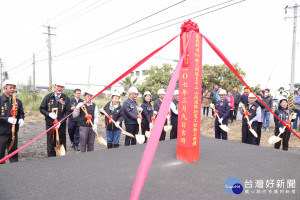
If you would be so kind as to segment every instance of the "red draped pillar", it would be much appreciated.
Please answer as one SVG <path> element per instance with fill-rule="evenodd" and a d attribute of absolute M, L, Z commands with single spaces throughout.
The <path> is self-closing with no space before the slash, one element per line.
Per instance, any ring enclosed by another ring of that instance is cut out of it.
<path fill-rule="evenodd" d="M 179 88 L 178 119 L 178 126 L 177 153 L 177 159 L 182 160 L 189 163 L 199 160 L 200 140 L 201 107 L 202 83 L 202 37 L 199 33 L 199 29 L 197 24 L 189 20 L 183 24 L 181 28 L 180 47 L 180 56 L 181 56 L 189 40 L 189 45 L 187 49 L 185 59 L 182 66 L 179 77 Z M 189 31 L 193 31 L 191 38 L 188 38 L 189 34 Z"/>

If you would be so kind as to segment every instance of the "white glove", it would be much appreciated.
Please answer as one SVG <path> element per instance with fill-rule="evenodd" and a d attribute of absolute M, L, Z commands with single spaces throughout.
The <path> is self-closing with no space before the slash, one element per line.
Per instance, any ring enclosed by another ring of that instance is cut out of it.
<path fill-rule="evenodd" d="M 59 128 L 61 124 L 60 121 L 55 128 L 58 129 L 59 129 Z"/>
<path fill-rule="evenodd" d="M 16 124 L 17 120 L 16 118 L 10 117 L 8 118 L 8 122 L 12 124 Z"/>
<path fill-rule="evenodd" d="M 22 119 L 20 119 L 18 123 L 20 128 L 21 127 L 24 125 L 24 120 Z"/>
<path fill-rule="evenodd" d="M 154 111 L 154 115 L 157 115 L 157 111 Z"/>
<path fill-rule="evenodd" d="M 138 112 L 142 112 L 144 110 L 140 107 L 137 108 Z"/>
<path fill-rule="evenodd" d="M 118 120 L 115 124 L 116 127 L 119 128 L 120 128 L 120 122 Z"/>
<path fill-rule="evenodd" d="M 138 125 L 139 124 L 141 123 L 141 119 L 139 118 L 137 118 Z"/>
<path fill-rule="evenodd" d="M 81 102 L 77 104 L 76 109 L 79 109 L 83 104 L 83 102 Z"/>
<path fill-rule="evenodd" d="M 55 113 L 49 113 L 49 117 L 53 119 L 54 121 L 57 117 L 57 115 Z"/>
<path fill-rule="evenodd" d="M 284 131 L 282 127 L 279 127 L 279 132 L 281 133 L 285 132 Z"/>
<path fill-rule="evenodd" d="M 220 124 L 222 124 L 223 118 L 220 118 L 219 121 Z"/>
<path fill-rule="evenodd" d="M 292 119 L 296 119 L 296 115 L 292 115 L 291 119 L 292 117 Z"/>
<path fill-rule="evenodd" d="M 252 121 L 249 121 L 248 124 L 250 127 L 252 125 Z"/>
<path fill-rule="evenodd" d="M 95 123 L 92 128 L 93 131 L 97 132 L 97 125 Z"/>
<path fill-rule="evenodd" d="M 149 125 L 150 130 L 153 126 L 153 124 L 151 122 Z"/>

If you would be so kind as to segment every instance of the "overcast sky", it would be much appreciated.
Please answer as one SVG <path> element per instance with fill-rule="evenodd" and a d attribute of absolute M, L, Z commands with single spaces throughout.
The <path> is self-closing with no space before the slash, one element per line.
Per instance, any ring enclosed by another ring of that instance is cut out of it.
<path fill-rule="evenodd" d="M 89 66 L 91 66 L 91 83 L 102 85 L 108 84 L 145 56 L 175 36 L 180 33 L 181 22 L 190 18 L 199 25 L 200 31 L 210 39 L 227 57 L 231 63 L 238 63 L 247 74 L 246 82 L 253 86 L 259 83 L 263 88 L 267 87 L 274 91 L 282 86 L 289 90 L 292 46 L 293 18 L 286 18 L 293 16 L 293 9 L 288 9 L 286 15 L 284 9 L 286 5 L 292 6 L 300 1 L 290 0 L 248 0 L 236 3 L 240 0 L 188 0 L 181 2 L 181 0 L 130 0 L 126 1 L 114 0 L 12 0 L 8 1 L 1 1 L 0 52 L 0 57 L 4 63 L 4 71 L 21 82 L 26 82 L 32 74 L 32 54 L 36 53 L 36 61 L 43 60 L 36 63 L 36 85 L 48 85 L 49 80 L 48 67 L 47 35 L 42 33 L 48 30 L 42 25 L 49 25 L 56 28 L 50 31 L 57 36 L 52 36 L 53 76 L 53 83 L 59 79 L 69 83 L 87 83 Z M 176 40 L 155 56 L 169 59 L 179 59 L 179 39 Z M 217 65 L 223 63 L 204 42 L 203 53 L 203 64 Z M 296 72 L 295 81 L 300 83 L 300 50 L 299 46 L 300 34 L 300 28 L 298 28 L 297 37 L 296 60 Z M 175 63 L 169 60 L 155 59 L 150 59 L 143 67 L 154 65 L 160 66 L 164 63 L 171 63 L 175 68 Z M 181 3 L 141 21 L 137 21 L 179 2 Z M 102 37 L 99 41 L 67 53 L 67 52 Z M 114 33 L 113 32 L 133 23 L 137 23 Z M 224 6 L 228 7 L 206 14 L 204 14 Z M 180 19 L 157 25 L 176 18 Z M 202 16 L 193 18 L 193 17 L 203 14 Z M 157 29 L 161 30 L 148 33 Z M 203 9 L 213 7 L 203 11 Z M 166 28 L 166 26 L 176 24 Z M 179 18 L 184 15 L 188 16 Z M 195 14 L 187 15 L 196 12 Z"/>

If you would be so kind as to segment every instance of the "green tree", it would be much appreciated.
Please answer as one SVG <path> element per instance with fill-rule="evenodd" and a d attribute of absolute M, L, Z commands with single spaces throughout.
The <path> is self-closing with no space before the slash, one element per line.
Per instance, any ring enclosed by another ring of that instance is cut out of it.
<path fill-rule="evenodd" d="M 261 88 L 260 84 L 258 84 L 253 87 L 249 87 L 256 93 L 258 93 L 261 89 Z"/>
<path fill-rule="evenodd" d="M 153 97 L 153 98 L 157 98 L 157 91 L 162 88 L 167 88 L 170 80 L 172 76 L 173 72 L 173 68 L 171 64 L 168 64 L 164 63 L 162 67 L 155 66 L 151 66 L 150 69 L 146 70 L 145 74 L 148 75 L 149 75 L 141 85 L 137 85 L 138 91 L 142 94 L 146 91 L 150 91 Z"/>
<path fill-rule="evenodd" d="M 124 87 L 125 94 L 126 93 L 127 93 L 130 87 L 135 86 L 136 82 L 137 82 L 138 78 L 135 78 L 132 82 L 131 76 L 127 76 L 127 77 L 119 82 L 120 85 Z"/>
<path fill-rule="evenodd" d="M 9 79 L 9 76 L 7 71 L 4 71 L 2 74 L 2 80 L 5 81 Z"/>
<path fill-rule="evenodd" d="M 236 86 L 239 88 L 244 85 L 242 83 L 230 69 L 224 64 L 211 66 L 206 64 L 202 68 L 202 87 L 204 88 L 208 86 L 211 88 L 216 84 L 227 90 L 231 90 Z M 233 66 L 243 79 L 245 78 L 246 74 L 238 65 L 239 64 L 233 64 Z"/>

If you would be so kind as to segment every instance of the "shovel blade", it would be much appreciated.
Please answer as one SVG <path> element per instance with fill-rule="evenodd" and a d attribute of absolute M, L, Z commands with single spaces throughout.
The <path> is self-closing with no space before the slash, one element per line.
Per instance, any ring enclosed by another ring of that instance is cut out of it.
<path fill-rule="evenodd" d="M 11 141 L 10 146 L 9 144 L 8 153 L 10 151 L 14 143 L 14 137 Z"/>
<path fill-rule="evenodd" d="M 273 134 L 273 136 L 269 138 L 268 143 L 273 145 L 274 144 L 282 140 L 281 139 L 281 138 L 277 136 L 274 136 Z"/>
<path fill-rule="evenodd" d="M 150 131 L 145 131 L 145 135 L 148 139 L 150 137 L 151 133 Z"/>
<path fill-rule="evenodd" d="M 143 135 L 137 134 L 136 137 L 136 139 L 139 144 L 143 144 L 145 141 L 145 135 Z"/>
<path fill-rule="evenodd" d="M 254 129 L 250 128 L 252 129 L 249 129 L 250 131 L 253 135 L 253 136 L 257 138 L 258 136 Z"/>
<path fill-rule="evenodd" d="M 220 125 L 220 127 L 223 131 L 228 132 L 230 129 L 225 125 Z"/>
<path fill-rule="evenodd" d="M 63 156 L 67 153 L 65 153 L 65 149 L 63 145 L 56 145 L 58 146 L 54 147 L 54 149 L 57 155 L 59 156 Z"/>
<path fill-rule="evenodd" d="M 96 139 L 99 143 L 105 147 L 107 147 L 107 143 L 105 139 L 104 141 L 104 138 L 97 135 L 96 138 Z"/>
<path fill-rule="evenodd" d="M 167 132 L 168 132 L 168 126 L 164 126 L 164 131 Z"/>
<path fill-rule="evenodd" d="M 122 131 L 122 134 L 124 134 L 130 137 L 134 138 L 134 134 L 133 136 L 131 133 L 124 131 Z"/>

